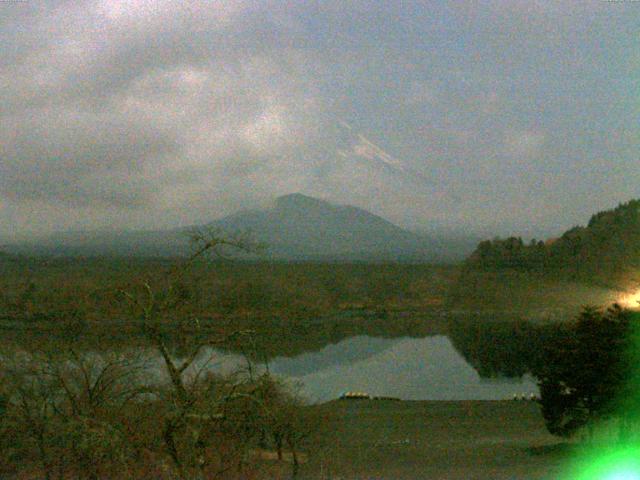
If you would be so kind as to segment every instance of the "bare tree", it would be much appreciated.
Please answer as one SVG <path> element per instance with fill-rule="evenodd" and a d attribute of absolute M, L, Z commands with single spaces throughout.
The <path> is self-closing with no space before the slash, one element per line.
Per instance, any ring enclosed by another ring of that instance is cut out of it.
<path fill-rule="evenodd" d="M 275 448 L 281 460 L 285 449 L 292 453 L 294 474 L 298 472 L 299 452 L 311 424 L 305 419 L 301 401 L 268 373 L 262 374 L 254 366 L 250 350 L 253 344 L 250 330 L 212 333 L 212 328 L 193 314 L 190 270 L 209 256 L 226 256 L 229 250 L 254 251 L 257 246 L 244 237 L 224 238 L 214 231 L 192 232 L 194 253 L 165 272 L 162 276 L 140 281 L 120 291 L 139 323 L 148 348 L 137 354 L 131 351 L 102 353 L 81 351 L 77 346 L 44 353 L 13 353 L 11 365 L 4 362 L 0 376 L 0 410 L 0 428 L 4 458 L 14 457 L 16 470 L 32 468 L 36 458 L 38 473 L 47 480 L 69 477 L 95 480 L 99 478 L 138 478 L 147 474 L 157 478 L 167 475 L 183 479 L 212 478 L 243 475 L 255 465 L 259 445 Z M 209 368 L 213 350 L 232 345 L 244 345 L 248 368 L 228 376 L 214 376 Z M 166 380 L 154 383 L 147 378 L 157 365 L 158 359 Z M 182 348 L 176 352 L 177 339 Z"/>
<path fill-rule="evenodd" d="M 1 424 L 2 445 L 6 448 L 7 442 L 12 437 L 18 441 L 13 445 L 14 450 L 29 450 L 33 445 L 45 479 L 52 479 L 54 459 L 51 438 L 55 430 L 54 417 L 55 390 L 50 383 L 42 381 L 42 377 L 38 373 L 37 365 L 32 363 L 25 357 L 9 366 L 5 360 L 3 379 L 6 390 L 12 393 L 7 400 L 7 409 Z"/>
<path fill-rule="evenodd" d="M 206 443 L 194 433 L 189 420 L 198 415 L 197 409 L 203 407 L 197 378 L 189 378 L 188 372 L 205 347 L 218 347 L 227 343 L 233 338 L 249 332 L 236 332 L 226 335 L 215 337 L 204 332 L 197 318 L 192 319 L 192 340 L 187 347 L 187 353 L 180 358 L 172 355 L 169 344 L 173 333 L 164 329 L 163 320 L 167 320 L 175 325 L 180 319 L 176 318 L 179 307 L 189 299 L 183 281 L 193 264 L 212 255 L 219 258 L 226 256 L 229 250 L 248 252 L 255 251 L 260 247 L 245 236 L 229 237 L 208 229 L 193 230 L 190 235 L 194 250 L 191 255 L 166 273 L 161 283 L 161 287 L 152 287 L 150 281 L 143 281 L 140 290 L 136 292 L 123 290 L 122 294 L 128 300 L 136 315 L 141 321 L 144 334 L 152 346 L 158 351 L 169 378 L 170 389 L 164 392 L 163 397 L 167 406 L 162 435 L 166 451 L 177 470 L 180 477 L 184 478 L 193 467 L 203 469 L 202 451 L 206 449 Z"/>
<path fill-rule="evenodd" d="M 45 478 L 50 480 L 55 470 L 61 479 L 66 471 L 75 470 L 78 478 L 98 479 L 101 468 L 123 469 L 127 462 L 127 452 L 131 449 L 122 426 L 121 417 L 125 408 L 146 390 L 137 379 L 145 367 L 138 357 L 130 354 L 108 354 L 86 353 L 81 355 L 71 350 L 55 353 L 35 353 L 16 355 L 11 365 L 4 365 L 4 383 L 8 392 L 6 411 L 2 423 L 2 432 L 14 439 L 14 446 L 29 458 L 30 445 L 34 445 Z"/>

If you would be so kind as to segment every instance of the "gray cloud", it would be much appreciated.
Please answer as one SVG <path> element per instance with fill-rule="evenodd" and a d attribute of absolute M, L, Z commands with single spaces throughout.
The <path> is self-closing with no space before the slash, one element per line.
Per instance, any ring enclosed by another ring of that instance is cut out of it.
<path fill-rule="evenodd" d="M 0 131 L 0 138 L 4 139 L 1 151 L 3 162 L 0 172 L 0 190 L 6 198 L 17 202 L 34 199 L 72 205 L 82 204 L 99 206 L 103 204 L 124 207 L 136 206 L 149 196 L 145 187 L 152 179 L 151 171 L 163 165 L 169 155 L 179 154 L 178 146 L 167 133 L 163 134 L 150 126 L 135 123 L 122 118 L 77 111 L 50 108 L 45 111 L 25 111 L 11 117 L 7 116 Z"/>
<path fill-rule="evenodd" d="M 110 225 L 156 227 L 204 221 L 291 191 L 302 191 L 339 202 L 355 203 L 404 224 L 464 226 L 477 230 L 552 232 L 585 220 L 592 212 L 638 195 L 637 151 L 639 142 L 637 81 L 640 65 L 640 41 L 635 34 L 640 8 L 635 2 L 486 0 L 482 2 L 329 2 L 86 0 L 78 2 L 6 2 L 0 5 L 0 90 L 0 225 L 5 234 Z"/>

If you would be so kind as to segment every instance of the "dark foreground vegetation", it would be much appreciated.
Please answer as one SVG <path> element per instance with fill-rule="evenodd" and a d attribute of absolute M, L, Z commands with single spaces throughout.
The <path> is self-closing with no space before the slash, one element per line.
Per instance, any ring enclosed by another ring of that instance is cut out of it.
<path fill-rule="evenodd" d="M 640 314 L 635 311 L 626 310 L 616 305 L 605 310 L 586 307 L 574 323 L 558 327 L 560 334 L 544 345 L 545 363 L 541 364 L 534 372 L 539 381 L 542 412 L 550 432 L 560 436 L 569 437 L 581 430 L 591 436 L 598 423 L 607 422 L 616 424 L 619 442 L 637 441 L 640 422 L 640 412 L 638 408 L 640 396 Z"/>
<path fill-rule="evenodd" d="M 9 348 L 4 344 L 0 374 L 0 439 L 3 474 L 22 478 L 181 478 L 277 478 L 282 472 L 263 467 L 262 452 L 275 452 L 276 458 L 282 459 L 285 447 L 292 458 L 292 474 L 297 475 L 302 442 L 317 425 L 297 397 L 267 373 L 257 375 L 248 356 L 246 370 L 227 377 L 216 377 L 210 374 L 206 362 L 196 364 L 206 349 L 236 343 L 250 345 L 251 332 L 237 329 L 215 333 L 209 329 L 201 331 L 194 299 L 186 281 L 194 262 L 222 247 L 246 249 L 250 246 L 241 240 L 228 240 L 204 233 L 194 235 L 195 253 L 186 261 L 172 265 L 152 280 L 139 276 L 120 286 L 110 298 L 85 296 L 83 304 L 64 305 L 65 296 L 60 294 L 56 310 L 46 305 L 47 293 L 37 302 L 37 289 L 32 282 L 5 305 L 9 315 L 17 315 L 17 321 L 42 321 L 44 316 L 67 327 L 72 346 L 50 344 L 47 350 Z M 103 354 L 92 351 L 78 351 L 73 338 L 92 326 L 85 309 L 91 304 L 102 314 L 104 305 L 115 306 L 114 311 L 132 319 L 139 329 L 140 349 Z M 196 334 L 183 334 L 181 326 L 188 327 Z M 145 359 L 142 352 L 151 353 L 152 357 Z"/>
<path fill-rule="evenodd" d="M 97 479 L 164 478 L 288 478 L 297 473 L 310 433 L 317 434 L 321 419 L 286 388 L 268 375 L 252 376 L 247 373 L 231 377 L 197 376 L 175 383 L 149 383 L 149 366 L 137 358 L 110 355 L 91 357 L 71 352 L 44 357 L 15 358 L 18 364 L 2 370 L 3 401 L 0 419 L 1 477 L 6 478 L 39 478 L 52 479 L 75 478 Z M 285 455 L 291 460 L 287 463 L 276 461 Z"/>
<path fill-rule="evenodd" d="M 2 329 L 0 381 L 0 475 L 4 478 L 287 478 L 294 475 L 312 478 L 366 478 L 374 473 L 399 478 L 470 478 L 512 478 L 534 465 L 542 478 L 543 465 L 558 458 L 535 454 L 554 443 L 542 429 L 563 437 L 577 437 L 605 421 L 618 426 L 618 438 L 630 438 L 638 420 L 632 413 L 638 390 L 634 353 L 636 315 L 624 309 L 585 309 L 576 319 L 565 313 L 560 324 L 544 313 L 533 321 L 519 309 L 489 310 L 490 314 L 457 308 L 473 284 L 469 278 L 481 278 L 475 286 L 488 286 L 487 275 L 523 275 L 522 292 L 529 292 L 534 272 L 474 271 L 450 266 L 226 262 L 204 258 L 220 246 L 247 249 L 249 244 L 200 235 L 196 239 L 196 253 L 189 260 L 37 259 L 4 255 L 0 260 L 0 325 Z M 540 381 L 542 414 L 536 404 L 452 402 L 437 405 L 426 402 L 333 403 L 309 407 L 296 392 L 259 365 L 277 355 L 294 355 L 357 334 L 392 336 L 448 335 L 456 348 L 483 377 L 534 375 Z M 229 375 L 213 375 L 207 367 L 207 349 L 232 350 L 245 355 L 246 367 Z"/>

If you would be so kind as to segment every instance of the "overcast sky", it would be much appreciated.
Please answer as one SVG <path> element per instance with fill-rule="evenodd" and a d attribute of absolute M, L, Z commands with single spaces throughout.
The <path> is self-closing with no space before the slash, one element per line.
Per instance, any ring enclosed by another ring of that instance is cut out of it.
<path fill-rule="evenodd" d="M 241 208 L 264 205 L 280 194 L 298 192 L 363 207 L 402 225 L 460 228 L 497 233 L 550 234 L 587 221 L 590 214 L 640 195 L 640 1 L 526 1 L 512 0 L 407 2 L 403 1 L 223 1 L 81 0 L 50 2 L 0 0 L 0 236 L 109 226 L 151 228 L 192 224 L 217 218 Z"/>

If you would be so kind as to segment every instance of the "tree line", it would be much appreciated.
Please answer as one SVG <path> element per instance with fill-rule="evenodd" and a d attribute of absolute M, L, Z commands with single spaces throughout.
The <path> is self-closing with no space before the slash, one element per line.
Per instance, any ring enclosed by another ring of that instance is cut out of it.
<path fill-rule="evenodd" d="M 577 226 L 567 231 L 559 238 L 546 241 L 535 240 L 525 243 L 520 237 L 498 238 L 481 242 L 466 263 L 466 267 L 473 270 L 493 270 L 510 269 L 535 272 L 554 273 L 569 277 L 600 281 L 608 281 L 612 278 L 616 279 L 640 266 L 640 200 L 632 200 L 611 210 L 600 212 L 592 216 L 586 227 Z"/>

